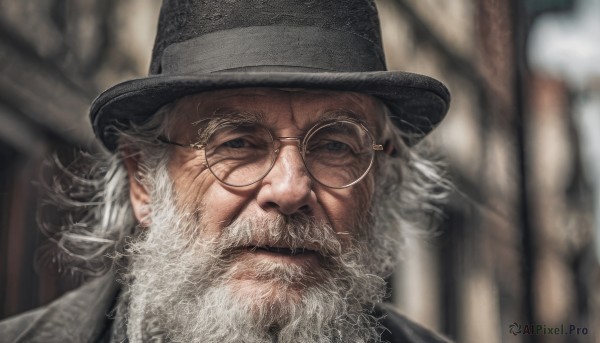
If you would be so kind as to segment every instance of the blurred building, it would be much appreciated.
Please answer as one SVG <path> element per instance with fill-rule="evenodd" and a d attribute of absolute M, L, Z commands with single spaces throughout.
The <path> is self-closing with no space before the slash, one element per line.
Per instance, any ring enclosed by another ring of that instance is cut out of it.
<path fill-rule="evenodd" d="M 49 302 L 65 291 L 76 286 L 81 280 L 65 274 L 59 267 L 47 238 L 41 234 L 36 221 L 36 209 L 40 202 L 39 179 L 52 177 L 42 165 L 57 152 L 67 164 L 77 150 L 97 150 L 86 113 L 91 100 L 102 90 L 119 81 L 146 73 L 153 42 L 160 0 L 140 0 L 136 1 L 74 0 L 8 0 L 0 2 L 0 260 L 0 317 L 3 318 Z"/>
<path fill-rule="evenodd" d="M 381 0 L 389 67 L 428 74 L 445 81 L 454 96 L 449 116 L 429 141 L 446 159 L 457 189 L 448 205 L 446 218 L 438 235 L 408 254 L 401 271 L 396 276 L 396 304 L 422 322 L 428 323 L 462 342 L 595 342 L 598 338 L 597 294 L 598 262 L 595 249 L 598 199 L 597 180 L 599 174 L 596 136 L 600 115 L 598 104 L 598 70 L 600 5 L 597 0 L 500 2 L 488 0 L 452 2 Z M 587 335 L 514 335 L 508 331 L 512 323 L 550 326 L 573 325 L 589 329 Z"/>

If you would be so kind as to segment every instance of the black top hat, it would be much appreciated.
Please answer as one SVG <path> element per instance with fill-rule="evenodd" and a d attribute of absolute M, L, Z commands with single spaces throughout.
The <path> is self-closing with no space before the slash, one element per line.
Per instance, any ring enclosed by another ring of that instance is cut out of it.
<path fill-rule="evenodd" d="M 449 106 L 450 94 L 442 83 L 429 77 L 400 71 L 386 71 L 376 7 L 372 0 L 182 0 L 165 0 L 162 5 L 149 76 L 120 83 L 104 92 L 92 103 L 90 114 L 95 133 L 110 150 L 116 149 L 115 135 L 109 130 L 114 122 L 125 120 L 144 121 L 162 106 L 183 96 L 209 90 L 250 87 L 303 88 L 362 92 L 378 97 L 386 103 L 393 114 L 393 120 L 407 135 L 409 144 L 418 141 L 429 132 L 443 119 Z"/>

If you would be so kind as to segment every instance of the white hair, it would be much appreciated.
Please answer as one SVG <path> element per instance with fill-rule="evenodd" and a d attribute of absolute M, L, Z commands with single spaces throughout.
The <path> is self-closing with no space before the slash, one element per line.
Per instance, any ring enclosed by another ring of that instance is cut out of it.
<path fill-rule="evenodd" d="M 56 253 L 55 259 L 61 270 L 68 270 L 77 275 L 90 276 L 101 275 L 111 268 L 115 254 L 122 250 L 127 241 L 138 234 L 136 230 L 137 222 L 130 202 L 128 173 L 123 161 L 126 153 L 134 155 L 140 161 L 138 173 L 135 177 L 145 181 L 145 174 L 156 168 L 161 161 L 168 158 L 166 148 L 156 140 L 165 130 L 168 120 L 167 114 L 174 105 L 167 105 L 162 108 L 148 121 L 142 124 L 132 123 L 114 125 L 111 129 L 121 144 L 121 149 L 114 153 L 82 153 L 68 165 L 63 164 L 56 154 L 47 164 L 54 176 L 49 180 L 42 180 L 42 186 L 45 190 L 45 197 L 42 201 L 38 211 L 38 222 L 42 231 L 59 249 L 47 249 Z"/>

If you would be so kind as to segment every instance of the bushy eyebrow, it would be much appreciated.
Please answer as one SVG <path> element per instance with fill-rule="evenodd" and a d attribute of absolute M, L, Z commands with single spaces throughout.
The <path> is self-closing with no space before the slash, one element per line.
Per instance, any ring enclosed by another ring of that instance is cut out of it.
<path fill-rule="evenodd" d="M 229 108 L 219 108 L 207 117 L 191 123 L 191 125 L 195 126 L 197 131 L 197 135 L 195 139 L 198 142 L 206 142 L 210 136 L 214 133 L 219 126 L 226 124 L 235 126 L 244 125 L 265 125 L 265 113 L 258 111 L 241 111 Z M 337 120 L 351 120 L 369 127 L 369 126 L 363 115 L 358 114 L 352 111 L 343 109 L 332 109 L 324 112 L 319 119 L 314 122 L 309 123 L 305 129 L 307 130 L 311 127 L 319 124 Z"/>
<path fill-rule="evenodd" d="M 363 115 L 358 114 L 353 111 L 341 109 L 333 109 L 324 112 L 322 116 L 318 119 L 316 123 L 311 124 L 311 126 L 318 123 L 327 122 L 335 120 L 351 120 L 355 121 L 364 125 L 368 124 L 365 119 Z"/>
<path fill-rule="evenodd" d="M 251 111 L 242 111 L 226 108 L 219 108 L 206 118 L 190 123 L 197 128 L 197 142 L 205 142 L 215 131 L 220 125 L 226 124 L 235 126 L 261 124 L 264 122 L 264 113 Z"/>

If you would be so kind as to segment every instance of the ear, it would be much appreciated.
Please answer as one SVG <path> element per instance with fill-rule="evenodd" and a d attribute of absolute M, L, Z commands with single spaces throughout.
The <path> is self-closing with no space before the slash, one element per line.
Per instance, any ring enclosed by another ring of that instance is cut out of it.
<path fill-rule="evenodd" d="M 150 203 L 150 196 L 146 187 L 139 178 L 139 156 L 128 151 L 122 151 L 123 157 L 123 161 L 127 170 L 130 188 L 130 199 L 135 216 L 142 227 L 148 227 L 150 223 L 149 221 L 150 209 L 149 205 Z"/>

